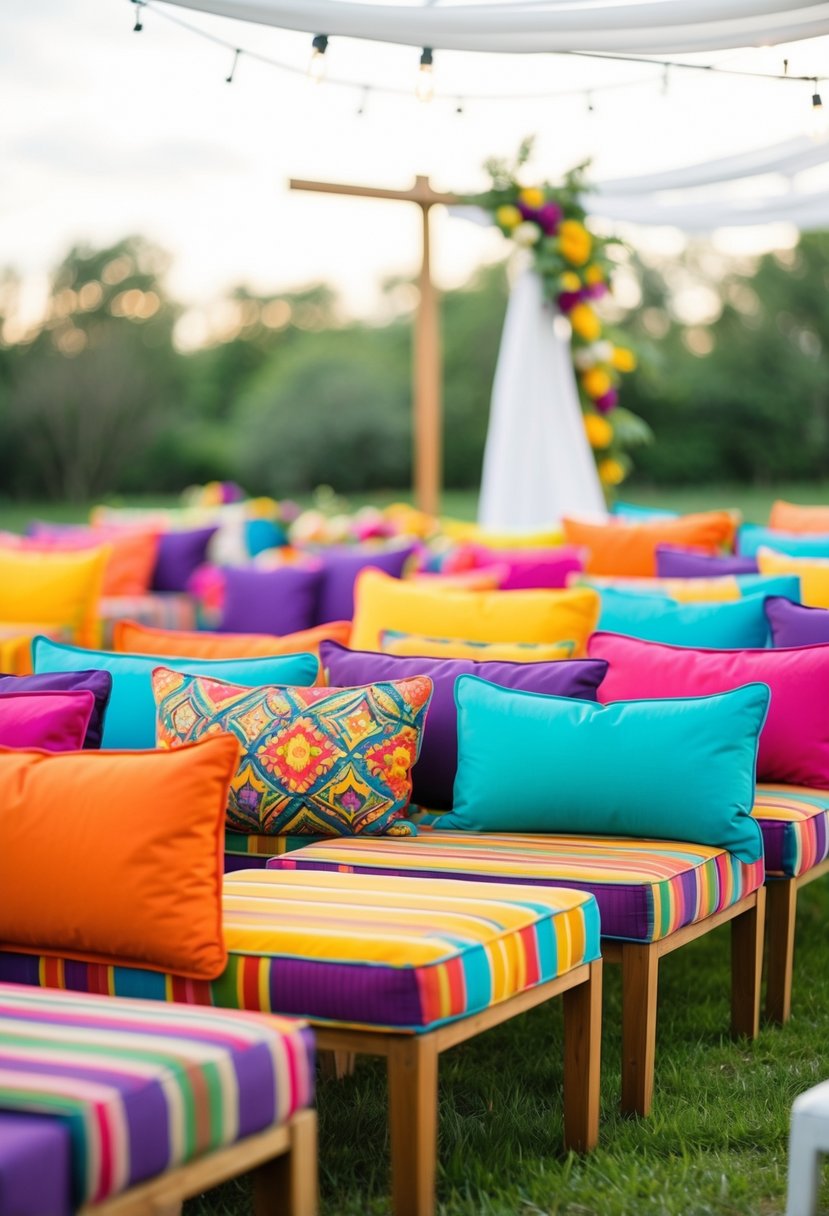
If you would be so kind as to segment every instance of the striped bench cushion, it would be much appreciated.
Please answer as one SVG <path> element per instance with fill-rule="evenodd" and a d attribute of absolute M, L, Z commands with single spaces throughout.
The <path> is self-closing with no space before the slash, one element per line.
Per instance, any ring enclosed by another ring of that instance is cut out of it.
<path fill-rule="evenodd" d="M 268 866 L 282 870 L 344 870 L 360 873 L 382 872 L 398 875 L 448 876 L 494 883 L 521 881 L 539 888 L 566 887 L 589 891 L 598 900 L 603 936 L 624 940 L 654 941 L 733 904 L 762 885 L 764 877 L 763 861 L 747 865 L 720 849 L 697 845 L 592 836 L 556 836 L 461 833 L 421 829 L 421 835 L 411 839 L 343 840 L 312 845 L 303 850 L 269 861 Z"/>
<path fill-rule="evenodd" d="M 149 592 L 144 595 L 103 597 L 99 602 L 98 615 L 101 627 L 101 645 L 105 648 L 111 648 L 116 623 L 127 618 L 146 626 L 168 629 L 193 630 L 196 626 L 196 601 L 186 593 L 170 592 Z"/>
<path fill-rule="evenodd" d="M 225 930 L 230 957 L 226 971 L 213 983 L 180 980 L 151 972 L 0 953 L 0 979 L 76 989 L 302 1015 L 314 1021 L 418 1032 L 472 1014 L 599 957 L 599 912 L 591 896 L 575 891 L 547 891 L 515 885 L 483 894 L 478 884 L 390 877 L 385 875 L 310 874 L 253 870 L 225 876 Z"/>
<path fill-rule="evenodd" d="M 760 783 L 757 787 L 754 810 L 763 835 L 767 874 L 772 877 L 797 877 L 823 862 L 829 855 L 829 792 L 793 786 Z"/>
<path fill-rule="evenodd" d="M 301 1023 L 260 1017 L 47 991 L 0 983 L 0 1113 L 37 1113 L 58 1118 L 69 1128 L 72 1162 L 72 1203 L 97 1202 L 199 1155 L 279 1123 L 310 1103 L 313 1091 L 313 1033 Z"/>
<path fill-rule="evenodd" d="M 226 873 L 243 869 L 264 868 L 270 858 L 305 846 L 316 841 L 330 838 L 309 835 L 301 836 L 252 835 L 226 831 L 225 838 L 224 869 Z"/>

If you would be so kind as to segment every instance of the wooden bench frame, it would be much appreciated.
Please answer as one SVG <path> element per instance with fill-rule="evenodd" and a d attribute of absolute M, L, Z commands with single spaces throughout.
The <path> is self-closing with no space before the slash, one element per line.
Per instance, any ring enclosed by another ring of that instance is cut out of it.
<path fill-rule="evenodd" d="M 767 879 L 766 886 L 768 904 L 767 921 L 766 992 L 766 1017 L 773 1022 L 784 1024 L 790 1018 L 797 901 L 797 895 L 800 888 L 829 873 L 829 857 L 797 877 L 782 878 L 772 877 Z"/>
<path fill-rule="evenodd" d="M 658 968 L 660 958 L 727 923 L 731 922 L 731 1026 L 733 1036 L 758 1037 L 759 1024 L 766 890 L 762 887 L 735 904 L 702 920 L 683 927 L 663 939 L 649 943 L 602 939 L 602 954 L 605 961 L 620 965 L 622 974 L 622 1084 L 621 1107 L 624 1113 L 645 1116 L 651 1112 L 653 1096 L 657 1010 Z"/>
<path fill-rule="evenodd" d="M 434 1216 L 437 1161 L 438 1086 L 438 1056 L 443 1052 L 562 994 L 564 1005 L 564 1147 L 585 1153 L 597 1145 L 600 1086 L 602 959 L 577 966 L 564 975 L 528 989 L 486 1009 L 423 1033 L 399 1033 L 335 1027 L 313 1022 L 318 1047 L 344 1059 L 351 1053 L 386 1057 L 388 1074 L 392 1199 L 393 1216 Z"/>
<path fill-rule="evenodd" d="M 318 1216 L 317 1118 L 314 1109 L 303 1109 L 283 1124 L 252 1135 L 167 1171 L 102 1203 L 82 1208 L 78 1216 L 177 1216 L 183 1201 L 230 1179 L 254 1170 L 254 1216 Z"/>

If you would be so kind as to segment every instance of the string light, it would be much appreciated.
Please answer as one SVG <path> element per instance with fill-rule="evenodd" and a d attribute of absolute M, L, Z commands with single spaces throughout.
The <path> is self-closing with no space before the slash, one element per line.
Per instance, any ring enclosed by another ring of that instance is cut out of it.
<path fill-rule="evenodd" d="M 587 92 L 585 96 L 586 100 L 586 106 L 588 114 L 592 115 L 595 111 L 595 108 L 593 100 L 593 96 L 591 92 Z"/>
<path fill-rule="evenodd" d="M 364 115 L 370 91 L 368 86 L 363 86 L 362 92 L 356 113 L 359 118 Z"/>
<path fill-rule="evenodd" d="M 433 61 L 433 52 L 431 48 L 424 47 L 420 57 L 420 63 L 416 91 L 417 99 L 422 102 L 430 102 L 434 96 Z"/>
<path fill-rule="evenodd" d="M 233 83 L 235 73 L 238 62 L 242 52 L 239 48 L 235 48 L 231 69 L 226 79 L 226 83 L 229 84 Z"/>
<path fill-rule="evenodd" d="M 456 98 L 456 106 L 455 113 L 460 116 L 464 114 L 464 102 L 463 98 Z"/>
<path fill-rule="evenodd" d="M 143 29 L 143 24 L 141 18 L 141 7 L 143 0 L 132 0 L 132 2 L 135 6 L 135 22 L 133 28 L 133 32 L 141 32 Z"/>
<path fill-rule="evenodd" d="M 308 76 L 315 83 L 320 84 L 326 75 L 326 66 L 325 56 L 328 45 L 328 37 L 322 33 L 312 38 L 312 52 L 308 70 Z"/>

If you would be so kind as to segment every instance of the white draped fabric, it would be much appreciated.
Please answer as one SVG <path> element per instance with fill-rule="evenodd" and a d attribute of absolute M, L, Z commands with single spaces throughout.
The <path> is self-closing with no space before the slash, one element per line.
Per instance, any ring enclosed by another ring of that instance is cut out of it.
<path fill-rule="evenodd" d="M 606 508 L 595 465 L 585 434 L 566 324 L 544 300 L 540 278 L 528 269 L 518 277 L 510 296 L 495 375 L 479 505 L 479 522 L 486 527 L 501 530 L 525 530 L 548 526 L 569 513 L 605 514 Z"/>
<path fill-rule="evenodd" d="M 822 0 L 651 0 L 647 2 L 603 0 L 543 0 L 539 3 L 511 3 L 436 5 L 362 3 L 355 0 L 168 0 L 172 3 L 217 15 L 294 30 L 439 49 L 501 53 L 541 53 L 579 50 L 606 53 L 675 54 L 790 42 L 829 33 L 829 4 Z"/>

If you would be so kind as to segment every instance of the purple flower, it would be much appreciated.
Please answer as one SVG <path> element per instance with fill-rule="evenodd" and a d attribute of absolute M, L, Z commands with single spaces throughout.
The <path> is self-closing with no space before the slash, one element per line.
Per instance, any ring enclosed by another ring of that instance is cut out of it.
<path fill-rule="evenodd" d="M 534 222 L 538 222 L 539 211 L 535 208 L 529 206 L 519 200 L 516 205 L 524 220 L 530 220 Z"/>
<path fill-rule="evenodd" d="M 586 289 L 582 289 L 574 292 L 563 291 L 558 295 L 558 304 L 561 311 L 568 314 L 578 304 L 584 301 L 587 297 L 587 293 Z"/>
<path fill-rule="evenodd" d="M 537 211 L 536 216 L 536 221 L 547 236 L 554 236 L 558 230 L 558 227 L 563 215 L 562 209 L 556 202 L 548 202 Z"/>
<path fill-rule="evenodd" d="M 587 286 L 585 293 L 586 297 L 590 299 L 598 299 L 603 297 L 608 291 L 608 285 L 603 282 Z"/>
<path fill-rule="evenodd" d="M 594 402 L 596 408 L 601 414 L 606 414 L 612 411 L 618 403 L 619 395 L 616 388 L 611 388 L 608 392 Z"/>

